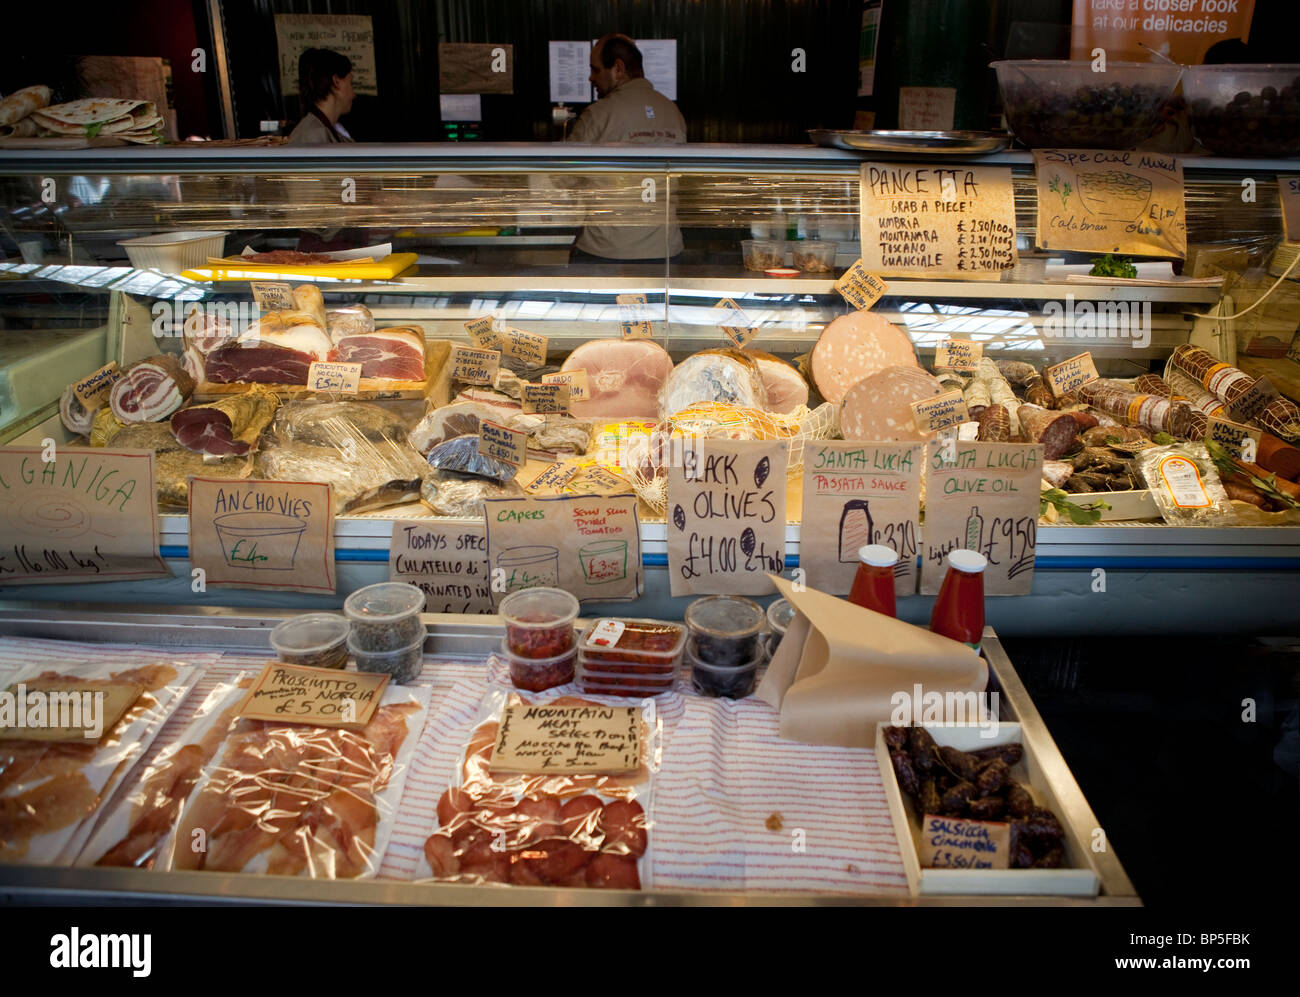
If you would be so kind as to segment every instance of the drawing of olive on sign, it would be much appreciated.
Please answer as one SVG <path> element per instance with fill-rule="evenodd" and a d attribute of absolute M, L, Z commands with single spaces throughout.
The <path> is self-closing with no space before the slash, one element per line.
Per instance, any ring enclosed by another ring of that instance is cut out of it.
<path fill-rule="evenodd" d="M 766 573 L 782 573 L 786 562 L 784 553 L 787 446 L 786 441 L 750 441 L 699 439 L 685 441 L 682 466 L 669 469 L 668 492 L 671 525 L 668 531 L 668 556 L 672 596 L 723 593 L 758 595 L 769 594 L 773 587 Z"/>

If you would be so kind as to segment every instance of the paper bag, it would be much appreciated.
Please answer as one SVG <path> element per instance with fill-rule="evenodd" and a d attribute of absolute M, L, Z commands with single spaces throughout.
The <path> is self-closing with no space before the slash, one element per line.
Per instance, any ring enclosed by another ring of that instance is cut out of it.
<path fill-rule="evenodd" d="M 898 706 L 914 699 L 919 689 L 923 694 L 982 693 L 988 684 L 988 665 L 978 653 L 963 644 L 812 589 L 797 590 L 789 580 L 769 575 L 797 612 L 770 663 L 755 695 L 781 712 L 780 733 L 786 739 L 808 743 L 858 747 L 873 747 L 877 722 L 891 722 Z M 914 702 L 912 710 L 919 720 L 922 704 Z"/>

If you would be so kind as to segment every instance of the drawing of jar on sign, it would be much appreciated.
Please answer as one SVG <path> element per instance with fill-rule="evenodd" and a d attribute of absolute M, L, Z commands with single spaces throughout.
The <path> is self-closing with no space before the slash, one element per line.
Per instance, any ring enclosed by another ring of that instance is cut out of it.
<path fill-rule="evenodd" d="M 586 583 L 591 584 L 601 584 L 626 578 L 628 542 L 621 540 L 600 540 L 583 545 L 578 551 L 578 556 Z"/>
<path fill-rule="evenodd" d="M 535 587 L 559 587 L 558 549 L 552 546 L 537 545 L 505 548 L 497 555 L 497 566 L 505 571 L 506 592 Z"/>
<path fill-rule="evenodd" d="M 300 540 L 308 525 L 303 519 L 291 515 L 268 512 L 240 512 L 220 516 L 213 520 L 227 565 L 262 570 L 289 570 L 293 568 Z"/>

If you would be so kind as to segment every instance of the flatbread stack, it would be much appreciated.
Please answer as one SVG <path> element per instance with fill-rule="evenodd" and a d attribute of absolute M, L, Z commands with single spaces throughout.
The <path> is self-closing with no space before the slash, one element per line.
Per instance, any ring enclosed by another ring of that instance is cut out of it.
<path fill-rule="evenodd" d="M 111 136 L 139 144 L 160 144 L 161 138 L 160 127 L 164 121 L 153 102 L 135 99 L 94 97 L 42 108 L 31 113 L 42 135 L 98 137 Z"/>
<path fill-rule="evenodd" d="M 38 134 L 38 126 L 32 116 L 35 111 L 47 107 L 52 97 L 52 90 L 42 84 L 21 89 L 0 100 L 0 138 L 11 137 L 30 137 Z"/>

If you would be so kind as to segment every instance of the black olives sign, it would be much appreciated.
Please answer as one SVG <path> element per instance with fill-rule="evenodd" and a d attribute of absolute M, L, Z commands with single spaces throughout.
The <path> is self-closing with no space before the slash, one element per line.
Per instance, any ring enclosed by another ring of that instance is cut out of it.
<path fill-rule="evenodd" d="M 787 442 L 778 441 L 688 440 L 682 466 L 670 469 L 668 488 L 670 523 L 668 531 L 668 555 L 672 596 L 718 593 L 760 595 L 773 591 L 767 573 L 781 574 L 786 564 L 784 552 Z"/>

